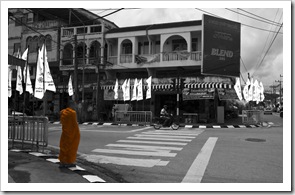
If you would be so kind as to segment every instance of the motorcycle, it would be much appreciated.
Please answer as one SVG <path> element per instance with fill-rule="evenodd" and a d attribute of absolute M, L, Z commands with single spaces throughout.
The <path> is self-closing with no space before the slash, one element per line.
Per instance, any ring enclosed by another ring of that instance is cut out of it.
<path fill-rule="evenodd" d="M 165 122 L 165 118 L 157 117 L 155 119 L 154 127 L 155 129 L 159 129 L 163 127 L 169 127 L 174 130 L 177 130 L 179 127 L 179 125 L 174 122 L 174 118 L 172 114 L 171 113 L 170 124 L 167 125 L 169 126 L 163 126 L 164 122 Z"/>

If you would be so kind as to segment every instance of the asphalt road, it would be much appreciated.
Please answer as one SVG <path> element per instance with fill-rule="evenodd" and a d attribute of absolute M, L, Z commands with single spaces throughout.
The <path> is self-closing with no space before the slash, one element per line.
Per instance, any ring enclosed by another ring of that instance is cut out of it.
<path fill-rule="evenodd" d="M 101 169 L 109 171 L 111 175 L 118 176 L 119 182 L 142 183 L 279 183 L 283 182 L 283 135 L 282 118 L 272 115 L 267 117 L 274 122 L 272 127 L 245 128 L 195 129 L 180 128 L 178 131 L 166 130 L 156 130 L 151 127 L 107 126 L 87 125 L 80 125 L 81 137 L 79 148 L 79 159 L 85 161 L 95 172 L 95 165 Z M 55 125 L 51 124 L 49 127 L 49 145 L 58 148 L 61 131 L 61 125 Z"/>

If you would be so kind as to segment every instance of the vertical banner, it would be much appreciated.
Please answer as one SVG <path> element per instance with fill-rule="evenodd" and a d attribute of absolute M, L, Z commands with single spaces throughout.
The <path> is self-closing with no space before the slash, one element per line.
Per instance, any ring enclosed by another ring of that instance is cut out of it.
<path fill-rule="evenodd" d="M 123 84 L 122 86 L 123 94 L 123 100 L 126 101 L 130 100 L 130 79 L 126 79 Z"/>
<path fill-rule="evenodd" d="M 203 29 L 202 32 L 203 41 L 202 46 L 203 46 L 202 61 L 202 65 L 201 70 L 202 74 L 215 75 L 221 75 L 239 77 L 240 75 L 240 47 L 241 43 L 240 39 L 241 29 L 241 24 L 239 23 L 224 19 L 218 18 L 204 14 L 202 24 Z"/>
<path fill-rule="evenodd" d="M 137 78 L 135 78 L 134 83 L 132 96 L 131 101 L 137 100 L 137 91 L 138 83 Z"/>
<path fill-rule="evenodd" d="M 243 94 L 244 98 L 246 102 L 249 102 L 249 91 L 250 81 L 248 78 L 245 87 L 244 85 Z"/>
<path fill-rule="evenodd" d="M 264 93 L 264 88 L 262 83 L 261 81 L 259 85 L 260 85 L 259 101 L 261 101 L 261 103 L 264 99 L 265 98 Z"/>
<path fill-rule="evenodd" d="M 241 87 L 240 80 L 237 76 L 236 80 L 236 84 L 235 82 L 234 88 L 239 99 L 240 100 L 242 100 L 242 98 L 243 100 Z"/>
<path fill-rule="evenodd" d="M 11 85 L 12 77 L 12 73 L 13 69 L 12 71 L 12 65 L 8 65 L 8 97 L 11 97 L 12 95 L 12 89 Z"/>
<path fill-rule="evenodd" d="M 253 78 L 251 78 L 250 84 L 248 90 L 248 101 L 252 101 L 253 99 L 253 91 L 254 85 Z"/>
<path fill-rule="evenodd" d="M 126 94 L 125 92 L 126 97 L 125 95 L 125 101 L 129 101 L 130 99 L 130 79 L 128 79 L 126 86 L 126 92 L 125 90 Z"/>
<path fill-rule="evenodd" d="M 45 57 L 44 61 L 45 65 L 45 91 L 48 90 L 54 92 L 56 92 L 56 88 L 51 74 L 50 71 L 48 61 L 46 47 L 43 43 L 42 50 L 44 49 L 45 50 L 41 53 L 45 52 Z"/>
<path fill-rule="evenodd" d="M 37 69 L 36 72 L 35 87 L 34 96 L 35 97 L 39 99 L 42 99 L 44 95 L 43 77 L 44 74 L 43 69 L 44 71 L 43 66 L 43 59 L 42 55 L 43 55 L 39 49 L 38 54 L 37 66 L 36 69 Z"/>
<path fill-rule="evenodd" d="M 73 89 L 72 81 L 71 74 L 69 79 L 68 86 L 68 90 L 69 96 L 72 96 L 74 94 Z"/>
<path fill-rule="evenodd" d="M 116 79 L 116 81 L 114 89 L 115 94 L 114 95 L 114 99 L 117 100 L 118 98 L 118 87 L 119 89 L 118 83 L 118 79 Z"/>
<path fill-rule="evenodd" d="M 147 82 L 147 86 L 146 99 L 150 99 L 151 97 L 151 87 L 152 77 L 151 76 L 145 81 Z"/>
<path fill-rule="evenodd" d="M 143 100 L 143 92 L 142 87 L 143 89 L 142 83 L 142 79 L 140 79 L 140 80 L 137 87 L 138 89 L 137 93 L 138 91 L 137 97 L 137 101 Z"/>
<path fill-rule="evenodd" d="M 28 56 L 28 47 L 23 54 L 22 57 L 22 59 L 26 61 L 26 64 L 25 65 L 23 75 L 24 73 L 24 79 L 26 86 L 25 88 L 27 92 L 30 92 L 28 93 L 33 94 L 33 90 L 31 81 L 30 77 L 29 68 L 27 56 Z"/>
<path fill-rule="evenodd" d="M 22 73 L 21 66 L 17 66 L 17 79 L 16 86 L 16 90 L 19 91 L 20 95 L 23 93 L 22 80 Z"/>

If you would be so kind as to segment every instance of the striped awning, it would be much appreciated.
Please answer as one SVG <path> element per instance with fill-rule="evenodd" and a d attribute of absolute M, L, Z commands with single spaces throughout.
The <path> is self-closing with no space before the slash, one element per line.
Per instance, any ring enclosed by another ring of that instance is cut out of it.
<path fill-rule="evenodd" d="M 188 83 L 184 84 L 184 87 L 187 88 L 196 88 L 194 89 L 201 88 L 222 88 L 229 89 L 233 88 L 231 84 L 229 84 L 218 82 L 198 82 L 194 83 Z M 172 88 L 173 86 L 173 84 L 152 84 L 152 89 L 155 90 L 167 90 Z M 107 90 L 114 89 L 114 85 L 102 85 L 101 88 L 103 90 Z M 147 85 L 143 85 L 144 89 L 147 89 Z M 120 90 L 122 88 L 120 84 L 119 87 Z M 132 84 L 131 86 L 131 90 L 133 88 Z"/>
<path fill-rule="evenodd" d="M 153 84 L 152 87 L 153 90 L 157 90 L 161 89 L 163 90 L 172 88 L 174 86 L 171 84 Z M 103 85 L 102 84 L 101 89 L 106 90 L 114 89 L 114 85 Z M 143 85 L 143 88 L 146 89 L 147 89 L 147 85 Z M 123 86 L 119 86 L 119 89 L 123 88 L 121 87 Z M 134 86 L 131 86 L 131 90 L 133 87 Z"/>
<path fill-rule="evenodd" d="M 184 87 L 187 88 L 228 88 L 228 89 L 232 88 L 232 85 L 230 84 L 218 82 L 197 82 L 195 83 L 188 83 L 184 84 Z"/>

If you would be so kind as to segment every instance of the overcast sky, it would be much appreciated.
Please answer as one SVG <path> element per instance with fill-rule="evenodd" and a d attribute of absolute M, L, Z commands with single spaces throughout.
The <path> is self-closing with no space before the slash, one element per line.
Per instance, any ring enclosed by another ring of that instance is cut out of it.
<path fill-rule="evenodd" d="M 113 22 L 120 27 L 132 26 L 161 23 L 194 20 L 202 20 L 202 14 L 213 15 L 241 23 L 241 54 L 242 60 L 240 68 L 242 76 L 241 79 L 242 85 L 247 78 L 247 72 L 255 79 L 262 82 L 265 87 L 273 84 L 278 85 L 278 83 L 274 80 L 279 80 L 281 74 L 283 77 L 283 31 L 284 27 L 279 28 L 283 21 L 283 8 L 250 8 L 236 7 L 234 8 L 196 8 L 152 8 L 130 9 L 123 10 L 106 17 L 105 18 Z M 88 10 L 101 16 L 107 15 L 115 10 L 105 10 L 92 8 Z"/>

